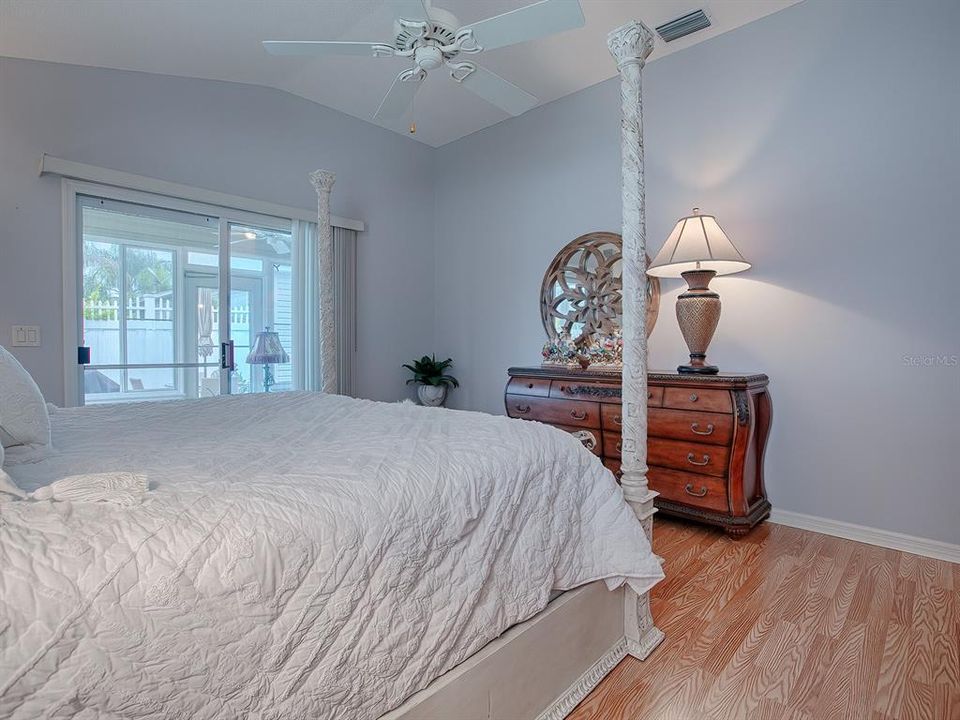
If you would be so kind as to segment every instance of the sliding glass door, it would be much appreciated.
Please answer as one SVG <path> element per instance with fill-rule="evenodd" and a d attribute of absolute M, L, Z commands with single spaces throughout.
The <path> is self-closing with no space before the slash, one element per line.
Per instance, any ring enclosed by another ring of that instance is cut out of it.
<path fill-rule="evenodd" d="M 297 388 L 295 365 L 303 359 L 301 344 L 311 339 L 295 329 L 302 320 L 293 298 L 304 295 L 305 267 L 299 267 L 310 248 L 296 248 L 291 221 L 226 211 L 214 214 L 78 194 L 77 219 L 82 272 L 79 278 L 81 394 L 84 403 L 206 397 L 225 393 L 279 391 Z"/>
<path fill-rule="evenodd" d="M 289 230 L 229 223 L 231 254 L 236 260 L 231 273 L 231 303 L 239 307 L 250 307 L 249 313 L 233 315 L 232 327 L 236 363 L 234 392 L 272 392 L 295 389 L 292 359 L 302 353 L 294 337 L 294 315 L 293 298 L 295 278 L 293 263 L 293 233 Z"/>

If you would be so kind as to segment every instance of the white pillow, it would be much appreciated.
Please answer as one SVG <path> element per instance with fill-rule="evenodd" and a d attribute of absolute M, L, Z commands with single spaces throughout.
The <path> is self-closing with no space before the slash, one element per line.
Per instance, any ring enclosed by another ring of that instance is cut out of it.
<path fill-rule="evenodd" d="M 48 446 L 50 442 L 50 423 L 47 408 L 40 390 L 30 375 L 16 359 L 4 348 L 0 345 L 0 443 L 6 448 L 19 445 L 34 446 Z"/>

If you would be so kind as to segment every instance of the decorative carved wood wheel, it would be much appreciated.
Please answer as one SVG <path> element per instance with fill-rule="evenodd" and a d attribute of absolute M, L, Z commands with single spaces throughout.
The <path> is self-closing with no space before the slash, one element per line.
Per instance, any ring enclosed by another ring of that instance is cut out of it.
<path fill-rule="evenodd" d="M 594 232 L 579 237 L 568 244 L 559 252 L 545 273 L 541 289 L 541 315 L 544 328 L 549 338 L 554 339 L 563 334 L 575 339 L 581 335 L 609 335 L 620 329 L 622 312 L 622 238 L 618 233 Z M 648 276 L 647 294 L 646 330 L 648 337 L 655 326 L 659 311 L 660 283 L 658 278 Z"/>

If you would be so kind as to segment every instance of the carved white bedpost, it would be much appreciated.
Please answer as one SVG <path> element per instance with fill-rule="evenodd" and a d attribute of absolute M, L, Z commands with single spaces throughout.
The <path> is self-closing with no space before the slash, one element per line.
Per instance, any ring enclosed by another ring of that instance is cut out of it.
<path fill-rule="evenodd" d="M 310 174 L 310 179 L 316 190 L 318 197 L 318 230 L 317 234 L 319 298 L 319 316 L 320 388 L 324 393 L 335 394 L 338 390 L 336 334 L 334 300 L 334 258 L 332 232 L 330 217 L 330 194 L 335 181 L 335 173 L 327 171 L 318 170 Z"/>
<path fill-rule="evenodd" d="M 621 80 L 622 229 L 623 247 L 622 291 L 623 379 L 622 401 L 623 405 L 621 482 L 625 498 L 640 519 L 648 539 L 652 542 L 653 501 L 657 494 L 649 489 L 647 479 L 647 396 L 646 277 L 645 210 L 641 70 L 653 47 L 653 33 L 642 23 L 633 21 L 611 32 L 607 40 L 609 50 L 616 61 Z M 629 654 L 640 659 L 645 659 L 663 639 L 663 633 L 654 626 L 649 604 L 649 593 L 639 596 L 628 588 L 625 593 L 625 631 Z"/>

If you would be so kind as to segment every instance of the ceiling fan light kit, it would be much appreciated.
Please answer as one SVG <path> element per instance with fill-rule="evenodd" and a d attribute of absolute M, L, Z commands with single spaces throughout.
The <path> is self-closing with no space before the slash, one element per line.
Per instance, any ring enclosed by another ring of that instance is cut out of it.
<path fill-rule="evenodd" d="M 537 98 L 509 81 L 471 61 L 460 59 L 461 55 L 474 55 L 484 51 L 521 43 L 583 26 L 584 17 L 578 0 L 545 0 L 462 27 L 453 13 L 431 6 L 427 0 L 389 0 L 396 14 L 393 43 L 326 41 L 263 41 L 264 50 L 273 55 L 345 55 L 379 57 L 399 57 L 412 60 L 413 64 L 398 74 L 373 117 L 388 120 L 398 119 L 411 107 L 416 93 L 428 73 L 445 65 L 454 81 L 477 96 L 512 115 L 519 115 L 539 104 Z"/>

